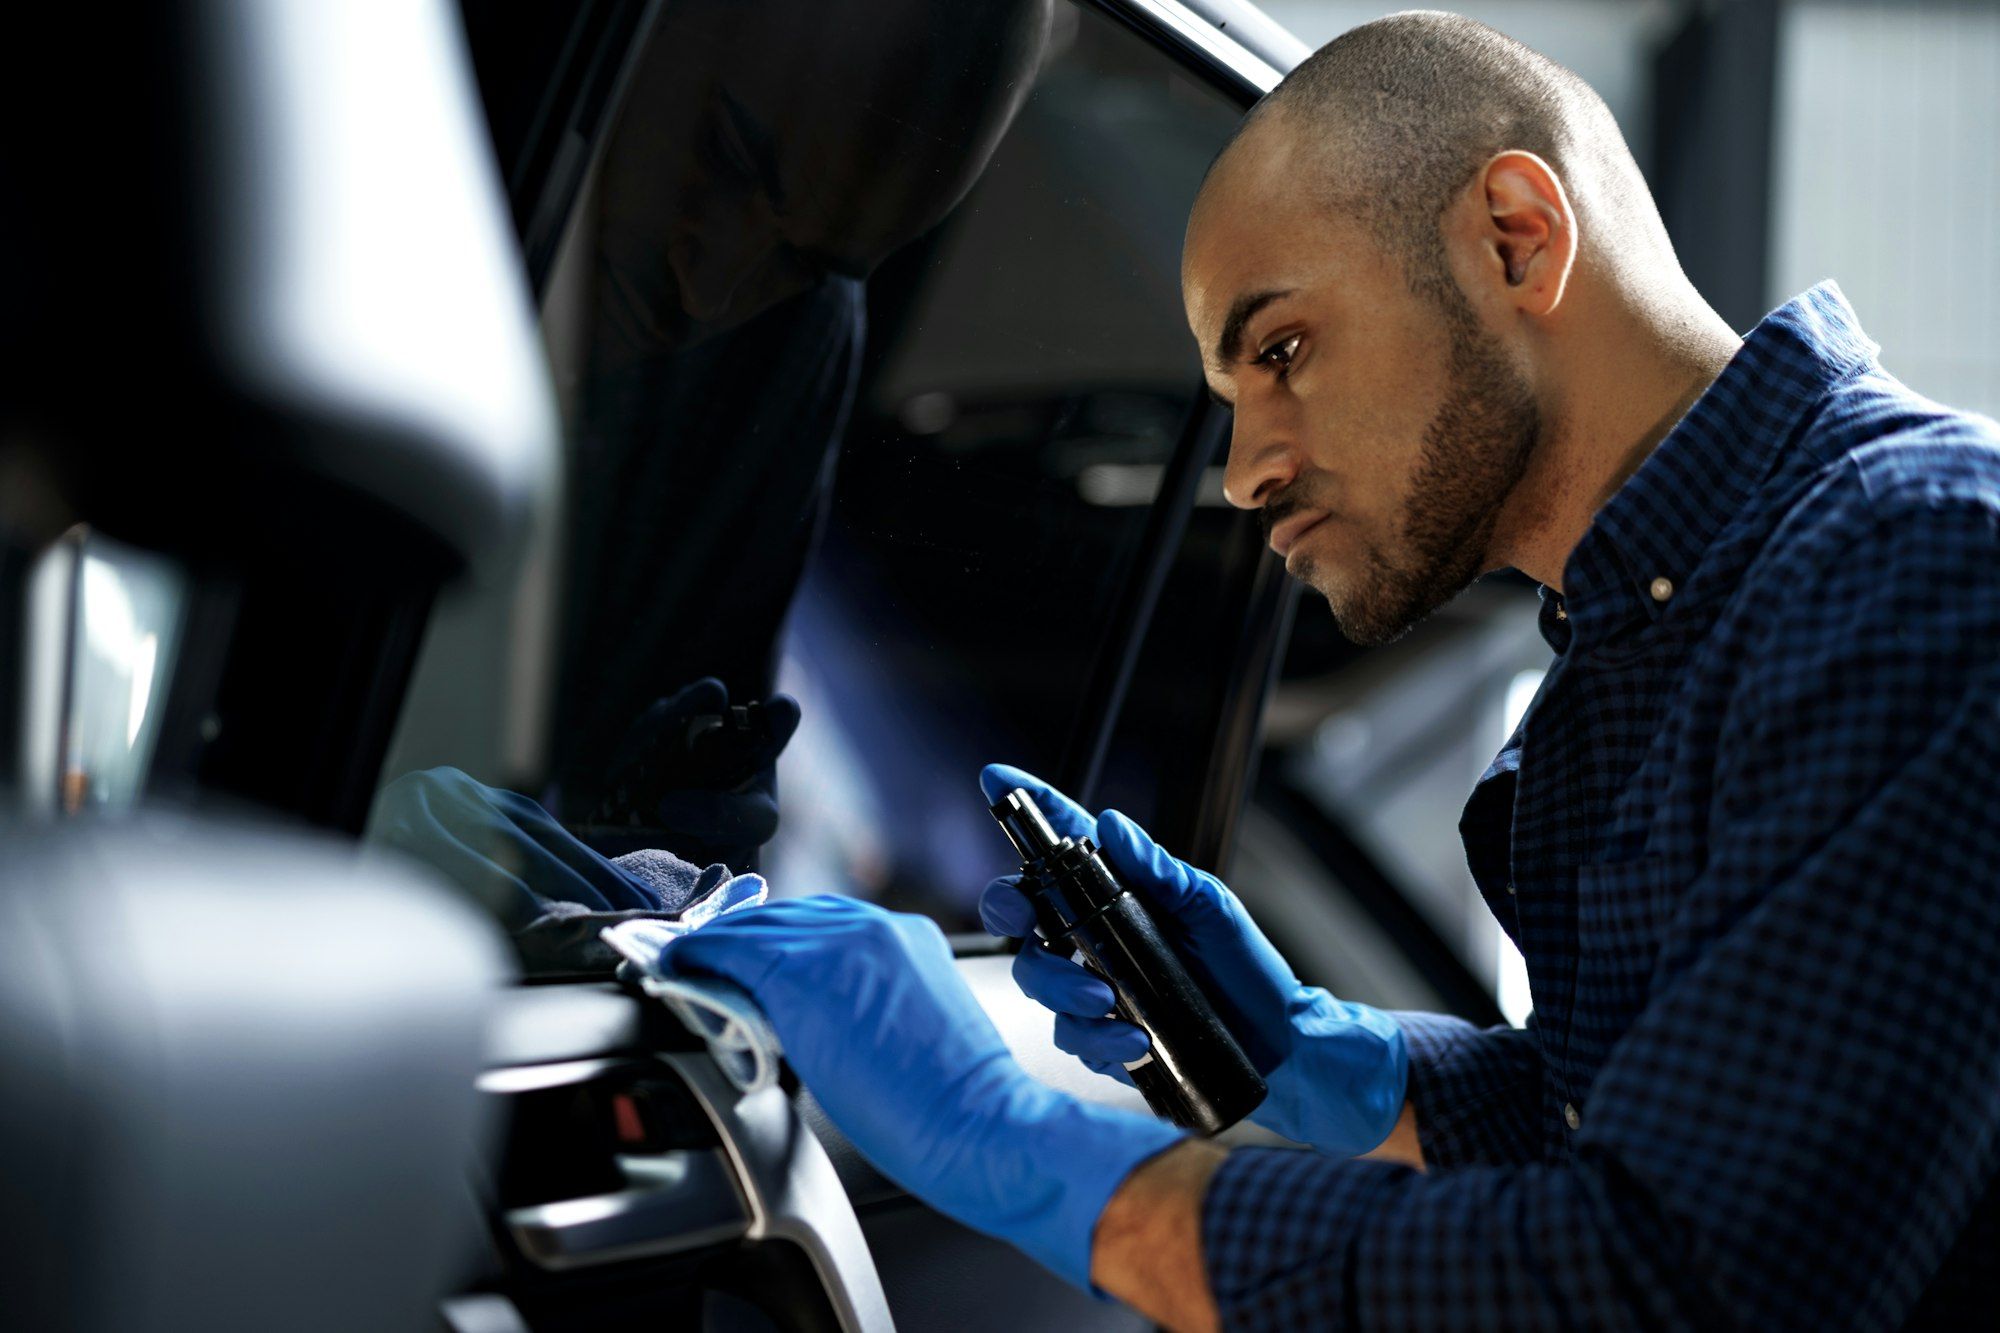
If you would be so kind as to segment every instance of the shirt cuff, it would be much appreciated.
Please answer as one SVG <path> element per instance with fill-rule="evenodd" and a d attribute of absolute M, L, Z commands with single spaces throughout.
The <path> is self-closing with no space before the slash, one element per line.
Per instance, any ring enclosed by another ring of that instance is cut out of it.
<path fill-rule="evenodd" d="M 1301 1150 L 1244 1148 L 1232 1150 L 1210 1179 L 1202 1203 L 1202 1245 L 1208 1279 L 1224 1328 L 1315 1329 L 1337 1327 L 1353 1299 L 1345 1256 L 1384 1197 L 1415 1177 L 1410 1168 L 1390 1162 L 1334 1158 Z"/>
<path fill-rule="evenodd" d="M 1540 1159 L 1538 1117 L 1542 1096 L 1543 1071 L 1538 1041 L 1533 1031 L 1504 1027 L 1481 1029 L 1461 1019 L 1430 1013 L 1400 1012 L 1393 1014 L 1404 1035 L 1409 1058 L 1407 1097 L 1415 1112 L 1419 1140 L 1427 1168 L 1447 1170 L 1462 1166 L 1520 1164 Z"/>

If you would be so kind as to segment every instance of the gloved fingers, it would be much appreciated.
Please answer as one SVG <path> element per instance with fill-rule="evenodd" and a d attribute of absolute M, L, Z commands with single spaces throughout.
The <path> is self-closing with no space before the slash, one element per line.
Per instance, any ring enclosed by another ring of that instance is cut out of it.
<path fill-rule="evenodd" d="M 779 939 L 774 935 L 754 930 L 744 930 L 738 918 L 754 915 L 760 908 L 750 908 L 720 917 L 697 929 L 671 940 L 663 946 L 660 957 L 661 968 L 671 975 L 707 974 L 735 982 L 754 996 L 782 958 Z"/>
<path fill-rule="evenodd" d="M 772 767 L 798 727 L 801 717 L 800 705 L 790 695 L 774 694 L 762 704 L 764 723 L 762 734 L 732 748 L 728 764 L 731 774 L 744 773 L 756 789 L 768 791 L 774 787 L 775 773 Z"/>
<path fill-rule="evenodd" d="M 523 858 L 498 829 L 472 838 L 463 830 L 462 819 L 448 822 L 438 816 L 434 771 L 408 774 L 386 788 L 378 798 L 369 836 L 377 845 L 420 860 L 472 894 L 512 930 L 526 926 L 541 910 L 540 898 L 521 875 Z"/>
<path fill-rule="evenodd" d="M 1144 896 L 1152 904 L 1178 917 L 1218 906 L 1222 889 L 1220 882 L 1171 856 L 1134 822 L 1117 810 L 1106 810 L 1096 823 L 1096 840 L 1115 869 L 1130 882 L 1143 886 Z"/>
<path fill-rule="evenodd" d="M 658 909 L 659 895 L 579 841 L 534 801 L 519 794 L 484 786 L 457 769 L 444 767 L 407 774 L 385 788 L 376 805 L 373 839 L 418 856 L 496 909 L 513 926 L 524 925 L 541 912 L 543 898 L 577 904 L 599 911 Z"/>
<path fill-rule="evenodd" d="M 657 709 L 665 716 L 691 716 L 703 713 L 718 713 L 728 706 L 727 687 L 717 678 L 710 676 L 698 679 L 684 686 L 673 694 L 657 701 L 643 716 L 652 716 Z"/>
<path fill-rule="evenodd" d="M 1033 934 L 1036 920 L 1032 905 L 1020 888 L 1020 876 L 1016 874 L 995 879 L 982 892 L 979 902 L 979 915 L 985 929 L 991 934 L 1009 938 L 1026 938 Z"/>
<path fill-rule="evenodd" d="M 727 707 L 727 691 L 723 683 L 715 677 L 704 677 L 685 686 L 671 695 L 656 699 L 627 727 L 622 748 L 630 748 L 635 754 L 657 747 L 668 730 L 677 730 L 688 718 L 702 714 L 720 713 Z"/>
<path fill-rule="evenodd" d="M 760 792 L 728 793 L 703 790 L 665 792 L 655 804 L 654 814 L 660 828 L 706 843 L 761 844 L 774 835 L 778 824 L 778 806 L 770 795 Z"/>
<path fill-rule="evenodd" d="M 890 925 L 888 912 L 843 895 L 823 894 L 808 897 L 776 900 L 721 913 L 700 927 L 666 942 L 661 952 L 662 967 L 672 973 L 710 973 L 735 982 L 755 995 L 794 949 L 825 944 L 841 933 Z"/>
<path fill-rule="evenodd" d="M 1118 1019 L 1059 1014 L 1055 1020 L 1054 1043 L 1057 1048 L 1078 1057 L 1094 1067 L 1109 1066 L 1120 1068 L 1127 1063 L 1141 1060 L 1150 1049 L 1150 1040 L 1144 1030 Z M 1101 1067 L 1097 1072 L 1109 1072 Z"/>
<path fill-rule="evenodd" d="M 1079 805 L 1050 785 L 1026 771 L 1005 764 L 988 764 L 980 774 L 981 789 L 990 805 L 1018 787 L 1028 790 L 1057 835 L 1078 838 L 1094 836 L 1096 821 Z"/>
<path fill-rule="evenodd" d="M 672 695 L 654 700 L 624 731 L 607 766 L 608 772 L 619 773 L 659 747 L 668 732 L 678 730 L 687 718 L 703 713 L 720 713 L 727 705 L 727 691 L 722 682 L 715 677 L 704 677 L 687 685 Z"/>
<path fill-rule="evenodd" d="M 1122 1063 L 1090 1060 L 1086 1059 L 1081 1062 L 1094 1073 L 1113 1078 L 1129 1087 L 1136 1087 L 1135 1080 Z"/>
<path fill-rule="evenodd" d="M 796 731 L 802 716 L 801 706 L 793 696 L 775 692 L 762 702 L 766 723 L 771 738 L 771 750 L 770 759 L 774 759 Z"/>
<path fill-rule="evenodd" d="M 1080 965 L 1056 954 L 1038 941 L 1028 940 L 1016 957 L 1011 971 L 1020 989 L 1032 999 L 1061 1015 L 1103 1016 L 1113 1008 L 1115 997 L 1109 985 Z"/>

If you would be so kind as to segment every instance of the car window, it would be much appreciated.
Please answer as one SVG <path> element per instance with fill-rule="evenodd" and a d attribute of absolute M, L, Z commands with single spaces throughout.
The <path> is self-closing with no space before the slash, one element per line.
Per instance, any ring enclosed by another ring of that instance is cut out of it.
<path fill-rule="evenodd" d="M 1092 719 L 1079 716 L 1083 685 L 1105 643 L 1109 611 L 1131 572 L 1160 475 L 1182 432 L 1200 369 L 1179 305 L 1180 232 L 1201 173 L 1234 125 L 1236 110 L 1174 70 L 1161 55 L 1093 11 L 1066 10 L 1036 87 L 979 185 L 949 224 L 880 276 L 877 291 L 904 283 L 907 312 L 863 396 L 836 478 L 831 521 L 785 640 L 784 680 L 809 700 L 772 865 L 782 881 L 874 895 L 969 927 L 976 893 L 1006 859 L 971 782 L 981 763 L 998 758 L 1054 775 Z M 853 791 L 868 811 L 848 820 L 814 798 L 823 790 Z"/>
<path fill-rule="evenodd" d="M 1132 576 L 1162 473 L 1195 410 L 1200 367 L 1179 306 L 1179 244 L 1193 191 L 1241 112 L 1140 37 L 1091 8 L 992 5 L 940 29 L 933 5 L 890 6 L 865 38 L 820 21 L 773 27 L 746 5 L 666 6 L 547 285 L 543 314 L 570 424 L 564 490 L 509 562 L 439 609 L 385 776 L 389 787 L 443 766 L 535 800 L 572 834 L 611 856 L 656 846 L 690 861 L 758 865 L 779 895 L 837 890 L 932 914 L 950 929 L 974 929 L 976 894 L 1008 861 L 975 785 L 980 764 L 998 758 L 1054 775 L 1097 720 L 1082 716 L 1084 685 L 1111 644 L 1113 611 Z M 749 736 L 738 769 L 710 769 L 707 788 L 663 771 L 697 769 L 689 727 L 720 746 L 732 727 Z M 784 710 L 761 706 L 780 693 L 799 700 L 798 727 L 769 770 L 756 770 Z M 1153 710 L 1159 730 L 1213 728 L 1203 707 Z"/>

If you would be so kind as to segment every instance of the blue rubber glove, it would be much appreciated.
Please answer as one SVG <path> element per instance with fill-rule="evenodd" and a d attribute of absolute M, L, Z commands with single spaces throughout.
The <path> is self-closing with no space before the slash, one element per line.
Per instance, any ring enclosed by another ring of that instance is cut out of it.
<path fill-rule="evenodd" d="M 1018 786 L 1030 790 L 1058 835 L 1092 838 L 1130 890 L 1145 901 L 1199 984 L 1266 1079 L 1270 1093 L 1249 1119 L 1288 1138 L 1343 1157 L 1368 1152 L 1386 1139 L 1401 1113 L 1408 1079 L 1404 1036 L 1392 1016 L 1373 1008 L 1340 1001 L 1321 988 L 1304 986 L 1255 924 L 1238 898 L 1217 879 L 1170 856 L 1134 823 L 1113 810 L 1093 819 L 1073 801 L 1028 773 L 1003 765 L 990 765 L 981 774 L 981 786 L 990 803 Z M 989 884 L 980 903 L 981 919 L 991 933 L 1027 939 L 1012 970 L 1024 993 L 1056 1012 L 1055 1043 L 1101 1073 L 1126 1079 L 1123 1066 L 1148 1050 L 1144 1031 L 1111 1017 L 1111 988 L 1080 966 L 1033 939 L 1034 914 L 1014 875 Z"/>
<path fill-rule="evenodd" d="M 693 862 L 719 861 L 739 870 L 754 865 L 756 852 L 777 830 L 776 760 L 801 722 L 797 700 L 780 693 L 761 701 L 762 729 L 727 745 L 705 760 L 689 752 L 689 728 L 698 718 L 722 716 L 731 705 L 725 684 L 706 676 L 651 704 L 628 726 L 607 766 L 603 796 L 583 819 L 594 842 L 608 851 L 621 852 L 664 844 Z"/>
<path fill-rule="evenodd" d="M 675 910 L 682 904 L 666 902 L 657 889 L 583 844 L 531 798 L 482 784 L 456 768 L 442 767 L 405 774 L 379 792 L 371 816 L 369 840 L 423 860 L 472 893 L 512 931 L 522 930 L 545 912 L 548 901 L 578 904 L 594 912 Z"/>
<path fill-rule="evenodd" d="M 793 1069 L 839 1128 L 878 1169 L 914 1195 L 967 1225 L 1016 1245 L 1066 1279 L 1088 1290 L 1094 1224 L 1113 1193 L 1134 1167 L 1178 1141 L 1182 1132 L 1152 1118 L 1089 1104 L 1047 1087 L 1022 1070 L 960 977 L 943 934 L 933 922 L 837 895 L 777 901 L 727 914 L 665 946 L 661 959 L 674 972 L 719 974 L 748 990 L 771 1020 Z"/>

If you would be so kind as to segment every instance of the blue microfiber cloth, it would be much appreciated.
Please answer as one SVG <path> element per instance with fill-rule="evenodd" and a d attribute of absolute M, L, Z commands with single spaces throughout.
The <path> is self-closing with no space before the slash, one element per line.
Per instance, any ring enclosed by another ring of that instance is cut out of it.
<path fill-rule="evenodd" d="M 764 902 L 769 894 L 763 878 L 747 873 L 727 880 L 681 910 L 674 920 L 636 916 L 600 930 L 600 938 L 628 961 L 642 990 L 665 1003 L 688 1028 L 703 1039 L 722 1073 L 746 1096 L 776 1084 L 782 1049 L 774 1030 L 751 996 L 736 984 L 719 978 L 677 976 L 661 966 L 665 944 L 723 915 Z"/>
<path fill-rule="evenodd" d="M 691 909 L 712 895 L 733 877 L 728 867 L 719 863 L 699 868 L 665 850 L 654 849 L 635 851 L 612 859 L 611 865 L 643 883 L 660 896 L 660 910 L 684 918 Z"/>

